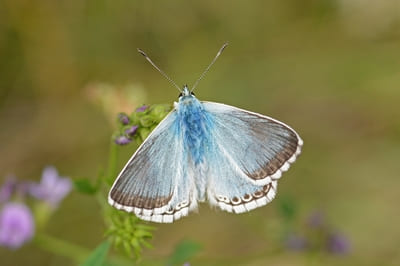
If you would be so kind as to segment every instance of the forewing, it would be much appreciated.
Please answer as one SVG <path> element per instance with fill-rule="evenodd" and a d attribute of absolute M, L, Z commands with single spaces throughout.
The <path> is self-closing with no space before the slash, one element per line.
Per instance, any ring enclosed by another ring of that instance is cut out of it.
<path fill-rule="evenodd" d="M 176 112 L 172 111 L 151 133 L 148 137 L 137 150 L 120 173 L 110 191 L 108 199 L 110 204 L 118 209 L 124 210 L 128 212 L 134 212 L 139 218 L 156 222 L 171 222 L 183 216 L 187 215 L 190 203 L 192 202 L 193 187 L 192 182 L 193 178 L 189 176 L 188 170 L 183 160 L 184 153 L 179 133 L 176 129 Z"/>
<path fill-rule="evenodd" d="M 274 119 L 227 105 L 209 102 L 203 102 L 204 108 L 212 115 L 214 123 L 213 130 L 214 148 L 213 157 L 210 161 L 210 186 L 208 190 L 208 196 L 211 203 L 225 210 L 240 213 L 267 204 L 275 197 L 277 186 L 277 181 L 281 176 L 282 172 L 287 171 L 300 153 L 303 142 L 297 133 L 288 126 Z"/>

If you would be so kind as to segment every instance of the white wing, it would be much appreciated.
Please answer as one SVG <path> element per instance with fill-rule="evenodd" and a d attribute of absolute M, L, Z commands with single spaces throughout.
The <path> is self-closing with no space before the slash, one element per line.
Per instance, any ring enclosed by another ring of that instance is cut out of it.
<path fill-rule="evenodd" d="M 282 172 L 287 171 L 300 153 L 303 142 L 297 133 L 288 126 L 272 118 L 227 105 L 209 102 L 203 102 L 204 109 L 212 115 L 214 121 L 213 130 L 213 151 L 208 159 L 209 167 L 209 177 L 207 195 L 211 204 L 216 205 L 225 211 L 240 213 L 265 205 L 275 197 L 277 186 L 277 181 L 281 176 Z"/>
<path fill-rule="evenodd" d="M 134 212 L 139 218 L 156 222 L 171 222 L 187 215 L 190 209 L 194 209 L 197 205 L 194 181 L 193 177 L 183 160 L 183 150 L 181 138 L 175 129 L 176 125 L 176 111 L 174 110 L 155 128 L 130 159 L 121 172 L 114 183 L 110 191 L 108 199 L 110 205 L 128 212 Z"/>

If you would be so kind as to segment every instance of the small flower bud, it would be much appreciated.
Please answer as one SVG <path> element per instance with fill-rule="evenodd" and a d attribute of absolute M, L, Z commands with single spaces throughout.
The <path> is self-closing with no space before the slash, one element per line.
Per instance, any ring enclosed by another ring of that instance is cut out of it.
<path fill-rule="evenodd" d="M 127 138 L 129 137 L 123 136 L 117 136 L 119 137 L 115 138 L 114 142 L 119 145 L 125 145 L 131 142 L 131 139 Z"/>
<path fill-rule="evenodd" d="M 148 109 L 148 106 L 146 105 L 144 105 L 136 109 L 136 112 L 143 112 Z"/>
<path fill-rule="evenodd" d="M 128 116 L 124 113 L 119 113 L 118 116 L 118 120 L 124 125 L 125 125 L 129 124 L 130 120 Z"/>
<path fill-rule="evenodd" d="M 125 128 L 125 133 L 130 136 L 134 136 L 138 128 L 138 126 L 134 125 L 130 127 L 126 129 Z"/>

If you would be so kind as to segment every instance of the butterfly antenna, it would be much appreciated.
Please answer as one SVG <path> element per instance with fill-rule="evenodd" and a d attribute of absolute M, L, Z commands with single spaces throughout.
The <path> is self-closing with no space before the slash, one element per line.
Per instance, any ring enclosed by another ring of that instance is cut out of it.
<path fill-rule="evenodd" d="M 158 67 L 155 64 L 147 55 L 145 52 L 138 48 L 139 49 L 137 49 L 140 54 L 144 56 L 147 61 L 163 75 L 167 80 L 177 88 L 180 92 L 182 91 L 178 85 L 170 78 L 169 78 L 167 74 Z"/>
<path fill-rule="evenodd" d="M 199 82 L 205 75 L 209 70 L 211 67 L 215 62 L 222 52 L 228 45 L 227 41 L 226 43 L 223 44 L 223 45 L 219 50 L 215 57 L 209 65 L 201 75 L 198 79 L 193 86 L 191 90 L 192 93 L 197 86 Z"/>

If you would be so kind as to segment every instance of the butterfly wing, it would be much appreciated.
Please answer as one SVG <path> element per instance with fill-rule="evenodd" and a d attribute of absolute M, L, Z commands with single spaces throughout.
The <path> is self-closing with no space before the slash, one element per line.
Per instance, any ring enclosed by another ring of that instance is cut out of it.
<path fill-rule="evenodd" d="M 287 171 L 300 153 L 303 142 L 297 133 L 288 126 L 274 119 L 227 105 L 209 102 L 203 102 L 204 109 L 212 115 L 214 122 L 213 131 L 213 150 L 210 154 L 209 163 L 209 184 L 207 190 L 207 195 L 210 203 L 230 212 L 241 213 L 265 205 L 275 197 L 277 186 L 277 181 L 281 176 L 282 172 Z"/>
<path fill-rule="evenodd" d="M 176 111 L 174 110 L 155 128 L 130 159 L 118 176 L 110 191 L 108 199 L 110 205 L 128 212 L 134 212 L 140 219 L 156 222 L 170 222 L 188 214 L 189 210 L 196 207 L 194 180 L 190 171 L 183 160 L 184 155 L 180 133 L 176 128 L 177 124 L 176 117 Z"/>

